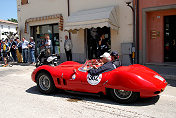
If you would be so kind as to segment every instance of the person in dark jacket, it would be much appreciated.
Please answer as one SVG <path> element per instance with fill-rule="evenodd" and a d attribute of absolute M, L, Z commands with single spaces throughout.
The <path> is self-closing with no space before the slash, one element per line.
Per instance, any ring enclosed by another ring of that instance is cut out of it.
<path fill-rule="evenodd" d="M 30 41 L 28 47 L 29 47 L 30 55 L 32 63 L 33 64 L 35 64 L 35 43 L 33 37 L 30 37 Z"/>
<path fill-rule="evenodd" d="M 114 70 L 116 68 L 111 60 L 111 57 L 109 53 L 105 52 L 104 54 L 100 56 L 102 58 L 102 62 L 105 63 L 103 65 L 97 68 L 95 68 L 88 70 L 88 73 L 93 76 L 96 75 L 98 75 L 102 73 Z"/>
<path fill-rule="evenodd" d="M 15 62 L 17 61 L 16 50 L 16 45 L 17 45 L 15 41 L 12 39 L 10 39 L 10 51 L 13 58 Z"/>
<path fill-rule="evenodd" d="M 119 61 L 119 57 L 118 52 L 114 51 L 112 51 L 110 55 L 111 55 L 112 62 L 116 67 L 116 68 L 120 66 L 121 66 L 121 62 Z"/>

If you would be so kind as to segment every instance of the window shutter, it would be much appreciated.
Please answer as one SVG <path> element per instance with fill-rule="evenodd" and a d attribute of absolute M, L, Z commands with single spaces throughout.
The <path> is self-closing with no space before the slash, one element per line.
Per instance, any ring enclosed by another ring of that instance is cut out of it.
<path fill-rule="evenodd" d="M 21 5 L 28 4 L 28 0 L 21 0 Z"/>

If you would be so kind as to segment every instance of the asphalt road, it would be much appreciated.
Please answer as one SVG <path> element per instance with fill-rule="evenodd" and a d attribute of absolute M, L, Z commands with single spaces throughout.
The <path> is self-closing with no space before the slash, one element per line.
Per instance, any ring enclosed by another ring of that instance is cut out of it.
<path fill-rule="evenodd" d="M 61 91 L 57 91 L 55 94 L 49 95 L 44 95 L 39 92 L 37 88 L 35 83 L 31 79 L 31 73 L 35 67 L 33 66 L 21 66 L 17 65 L 12 67 L 0 67 L 0 118 L 49 118 L 94 118 L 92 117 L 99 118 L 148 118 L 176 118 L 176 81 L 172 80 L 168 81 L 169 84 L 165 90 L 162 94 L 156 97 L 145 99 L 139 99 L 136 103 L 130 104 L 119 104 L 110 99 L 106 97 L 102 97 L 94 96 L 83 95 L 73 94 Z"/>

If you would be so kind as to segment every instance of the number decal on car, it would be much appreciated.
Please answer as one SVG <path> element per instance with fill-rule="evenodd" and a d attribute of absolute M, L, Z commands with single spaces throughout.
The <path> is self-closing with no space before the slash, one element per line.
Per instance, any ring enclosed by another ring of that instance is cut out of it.
<path fill-rule="evenodd" d="M 87 76 L 87 80 L 89 84 L 94 85 L 100 84 L 98 83 L 100 82 L 102 78 L 102 74 L 93 76 L 89 74 Z"/>

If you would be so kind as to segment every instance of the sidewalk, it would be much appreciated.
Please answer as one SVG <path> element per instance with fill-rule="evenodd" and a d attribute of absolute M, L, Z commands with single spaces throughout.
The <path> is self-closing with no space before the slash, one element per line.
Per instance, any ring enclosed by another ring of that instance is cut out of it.
<path fill-rule="evenodd" d="M 158 73 L 167 80 L 169 79 L 172 80 L 176 80 L 176 65 L 159 65 L 148 64 L 144 65 L 155 71 Z"/>

